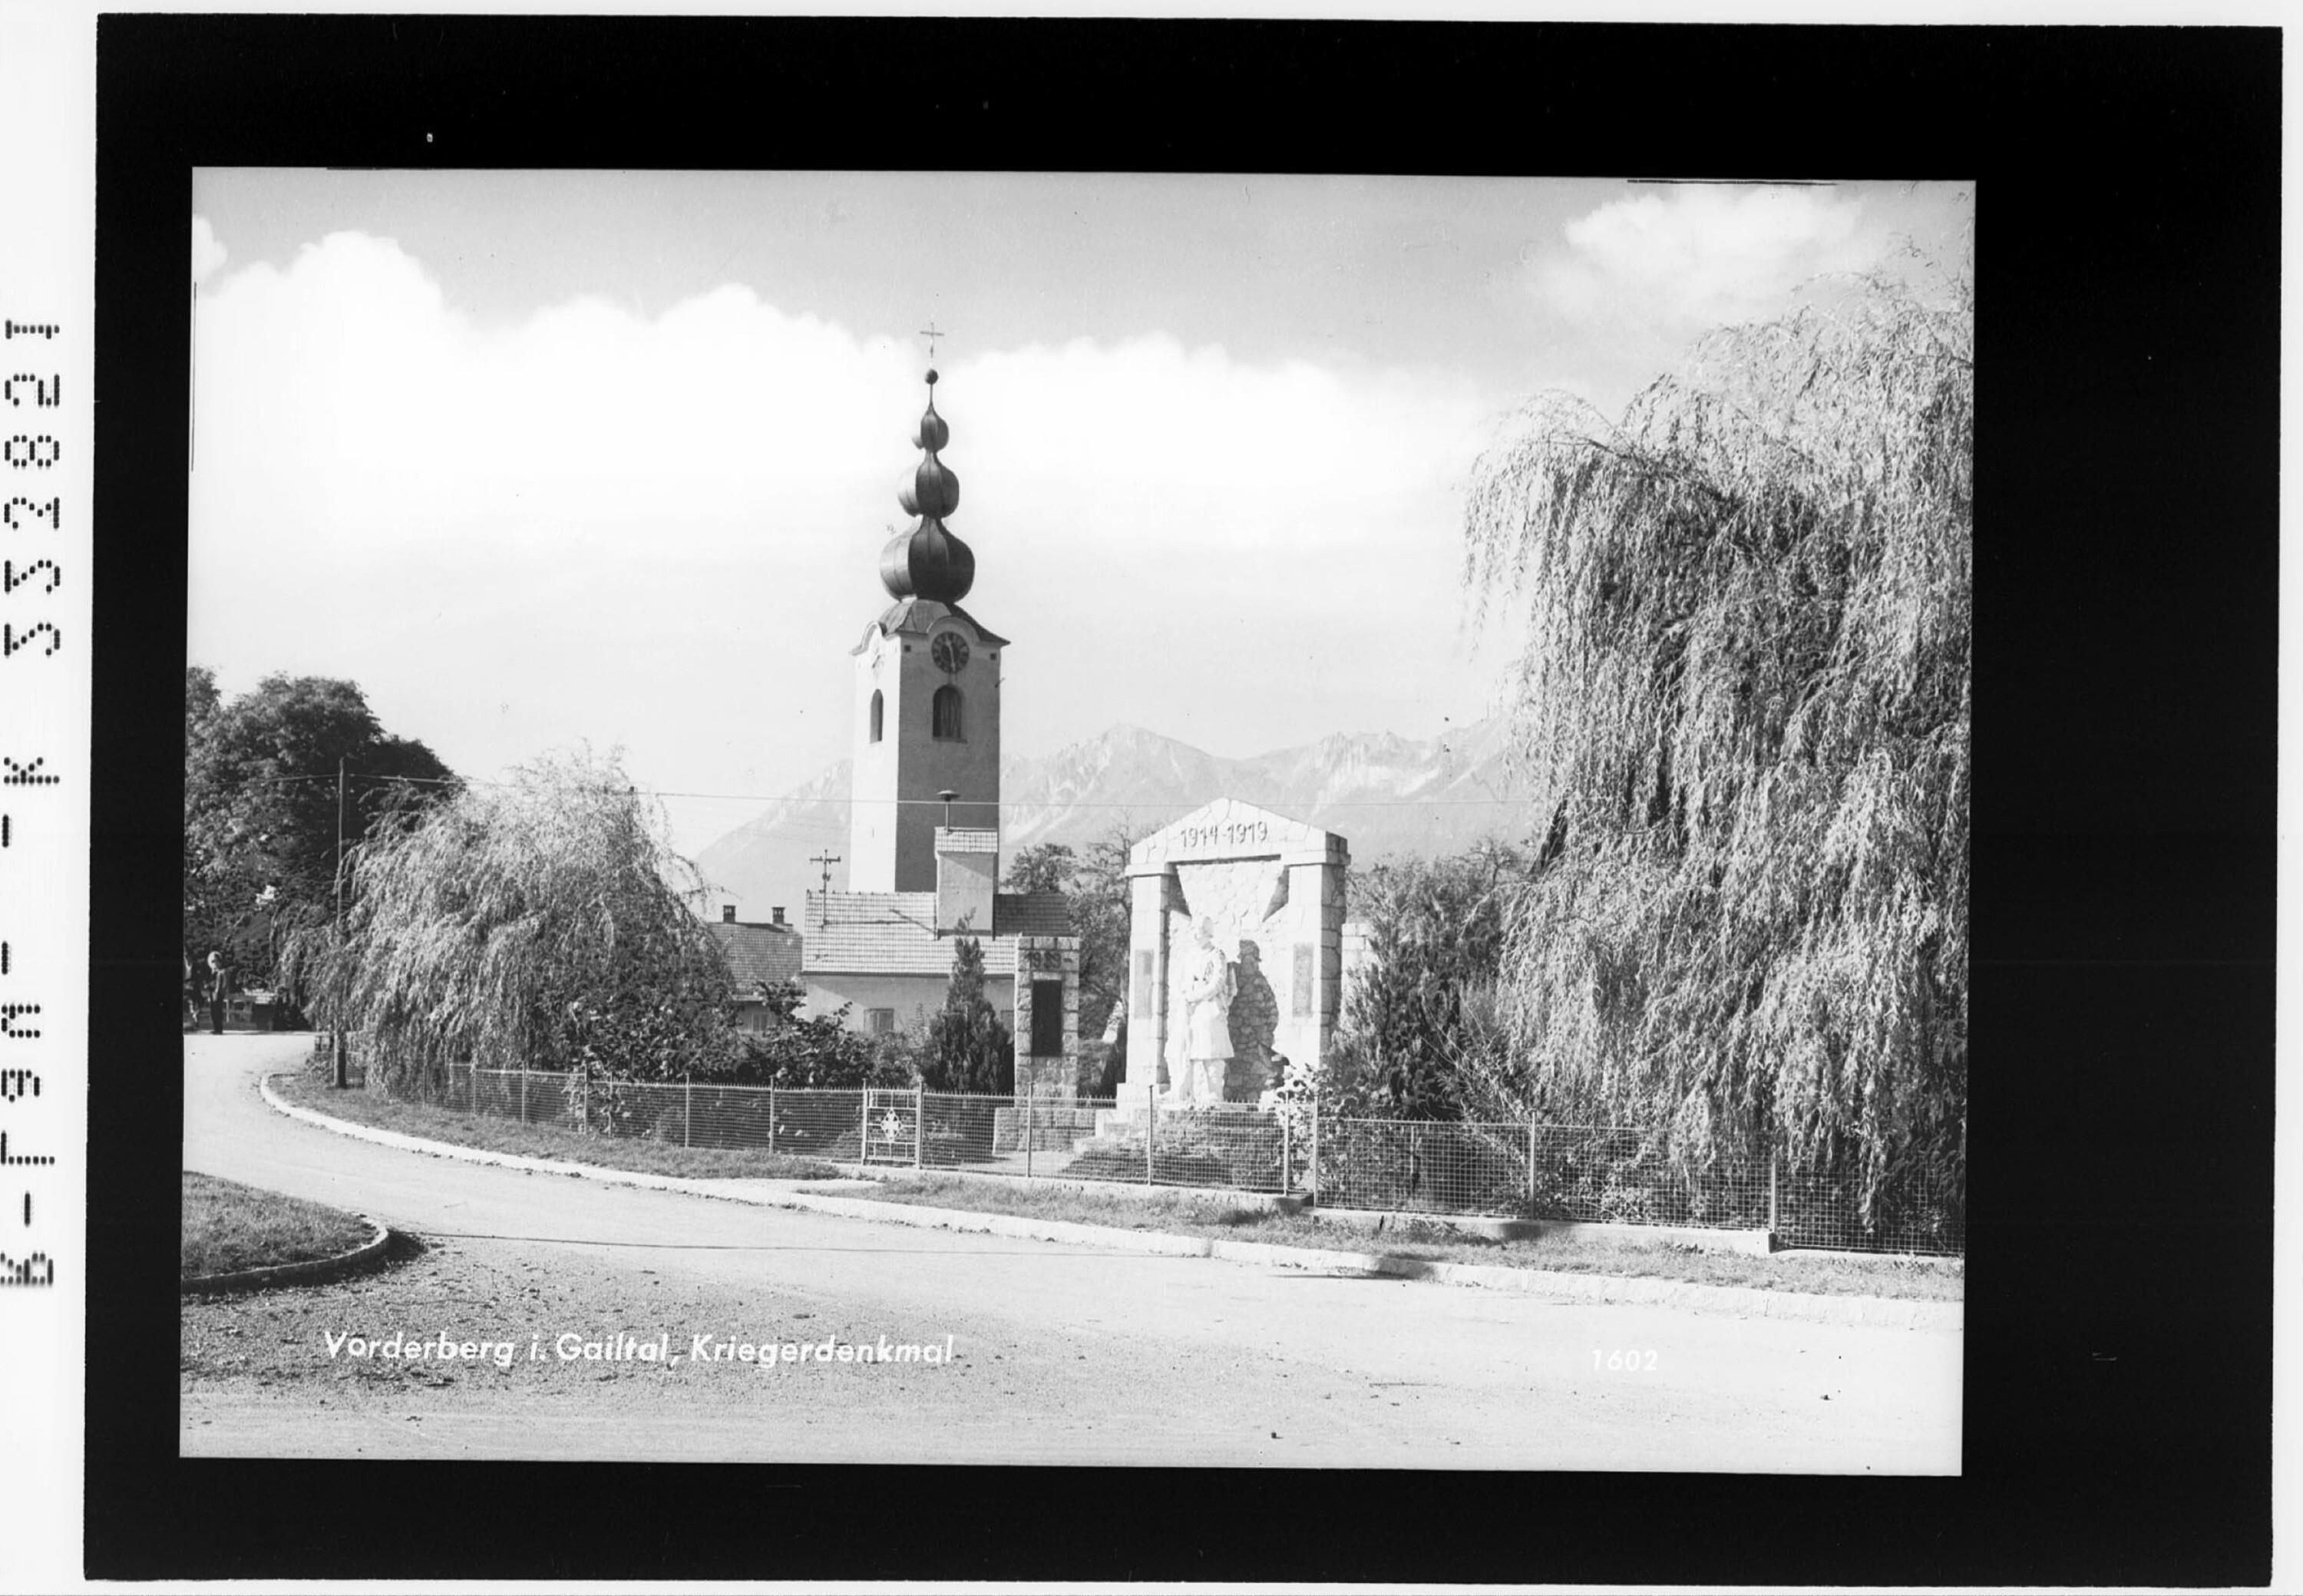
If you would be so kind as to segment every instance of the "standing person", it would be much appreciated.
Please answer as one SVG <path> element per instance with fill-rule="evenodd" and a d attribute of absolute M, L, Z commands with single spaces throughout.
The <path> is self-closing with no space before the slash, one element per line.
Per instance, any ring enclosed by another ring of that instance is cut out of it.
<path fill-rule="evenodd" d="M 214 1034 L 220 1035 L 224 1034 L 227 1001 L 231 989 L 231 972 L 220 950 L 211 950 L 207 961 L 210 975 L 208 996 L 211 1026 Z"/>

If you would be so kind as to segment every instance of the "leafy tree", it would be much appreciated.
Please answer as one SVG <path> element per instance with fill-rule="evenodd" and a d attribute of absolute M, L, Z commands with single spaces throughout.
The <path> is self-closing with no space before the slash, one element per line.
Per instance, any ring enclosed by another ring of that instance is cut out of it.
<path fill-rule="evenodd" d="M 707 893 L 694 868 L 662 842 L 663 819 L 632 790 L 617 761 L 577 754 L 537 760 L 501 787 L 468 789 L 426 809 L 392 817 L 353 853 L 347 939 L 340 957 L 327 931 L 316 927 L 293 940 L 288 961 L 312 992 L 315 1018 L 358 1034 L 372 1079 L 403 1095 L 436 1095 L 450 1061 L 467 1058 L 644 1080 L 723 1073 L 730 1060 L 726 960 L 698 914 Z"/>
<path fill-rule="evenodd" d="M 1130 850 L 1145 832 L 1124 821 L 1116 821 L 1091 845 L 1075 872 L 1072 891 L 1072 921 L 1081 941 L 1079 1026 L 1083 1035 L 1101 1036 L 1114 1010 L 1125 1014 L 1127 995 L 1132 916 L 1132 884 L 1126 872 Z"/>
<path fill-rule="evenodd" d="M 1518 677 L 1523 752 L 1548 830 L 1539 882 L 1512 905 L 1503 959 L 1506 1015 L 1532 1073 L 1519 1094 L 1565 1117 L 1625 1118 L 1669 1130 L 1683 1152 L 1773 1135 L 1795 1161 L 1854 1164 L 1868 1203 L 1892 1172 L 1922 1166 L 1961 1177 L 1966 1095 L 1973 400 L 1971 268 L 1962 264 L 1940 292 L 1877 277 L 1776 320 L 1720 330 L 1698 343 L 1687 369 L 1652 384 L 1616 425 L 1556 396 L 1531 405 L 1522 435 L 1479 460 L 1468 509 L 1466 578 L 1475 594 L 1526 600 L 1527 642 Z"/>
<path fill-rule="evenodd" d="M 185 727 L 188 749 L 198 739 L 204 727 L 221 708 L 221 695 L 216 686 L 213 671 L 206 667 L 192 665 L 186 668 Z"/>
<path fill-rule="evenodd" d="M 1412 1118 L 1459 1118 L 1493 1108 L 1513 1085 L 1512 1049 L 1496 1018 L 1495 999 L 1512 896 L 1529 876 L 1529 864 L 1520 850 L 1493 840 L 1462 855 L 1434 860 L 1378 865 L 1353 882 L 1354 914 L 1370 923 L 1370 963 L 1349 984 L 1336 1046 L 1321 1083 L 1323 1096 L 1336 1113 Z"/>
<path fill-rule="evenodd" d="M 1101 1038 L 1116 1008 L 1124 1011 L 1128 977 L 1131 899 L 1126 867 L 1129 850 L 1143 833 L 1124 821 L 1115 822 L 1081 855 L 1067 844 L 1041 844 L 1022 849 L 1011 859 L 1004 882 L 1011 892 L 1055 891 L 1067 895 L 1072 930 L 1081 938 L 1078 1025 L 1081 1036 Z"/>
<path fill-rule="evenodd" d="M 1067 844 L 1048 843 L 1031 846 L 1019 849 L 1010 860 L 1003 884 L 1008 891 L 1017 893 L 1068 892 L 1076 866 L 1074 850 Z"/>
<path fill-rule="evenodd" d="M 384 733 L 356 683 L 318 677 L 267 676 L 250 692 L 224 703 L 211 671 L 192 665 L 186 674 L 186 764 L 183 933 L 186 950 L 197 960 L 207 948 L 224 948 L 249 984 L 274 980 L 276 950 L 291 935 L 328 920 L 333 913 L 338 816 L 336 778 L 340 758 L 348 768 L 344 825 L 348 842 L 367 837 L 387 815 L 434 801 L 452 788 L 452 774 L 422 743 Z"/>
<path fill-rule="evenodd" d="M 953 970 L 944 1005 L 931 1019 L 922 1070 L 924 1085 L 934 1091 L 1006 1094 L 1013 1091 L 1014 1068 L 1012 1037 L 984 995 L 983 958 L 977 939 L 963 934 L 955 941 Z"/>

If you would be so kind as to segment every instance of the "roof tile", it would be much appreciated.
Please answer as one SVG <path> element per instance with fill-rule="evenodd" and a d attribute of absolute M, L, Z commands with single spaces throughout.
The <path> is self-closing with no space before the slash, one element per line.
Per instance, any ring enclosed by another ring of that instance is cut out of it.
<path fill-rule="evenodd" d="M 810 971 L 900 974 L 947 974 L 952 966 L 954 936 L 936 931 L 937 895 L 933 892 L 813 892 L 806 895 L 804 969 Z M 993 933 L 979 936 L 987 975 L 1012 975 L 1016 970 L 1017 935 L 1071 935 L 1066 902 L 1060 893 L 996 894 Z"/>
<path fill-rule="evenodd" d="M 755 983 L 772 984 L 797 978 L 802 969 L 802 940 L 796 926 L 717 921 L 705 923 L 726 957 L 738 995 L 747 996 Z"/>

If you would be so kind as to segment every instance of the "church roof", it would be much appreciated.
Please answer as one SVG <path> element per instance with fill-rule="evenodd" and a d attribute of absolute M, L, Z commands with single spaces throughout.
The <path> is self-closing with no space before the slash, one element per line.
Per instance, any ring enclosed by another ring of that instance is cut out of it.
<path fill-rule="evenodd" d="M 966 621 L 979 635 L 986 647 L 996 648 L 1007 646 L 1008 640 L 992 633 L 972 615 L 958 606 L 925 599 L 909 598 L 898 601 L 868 626 L 861 642 L 850 654 L 859 653 L 867 646 L 874 629 L 885 635 L 902 631 L 924 636 L 935 621 L 950 614 Z"/>
<path fill-rule="evenodd" d="M 954 933 L 936 930 L 937 893 L 926 892 L 810 892 L 806 899 L 804 968 L 808 971 L 882 974 L 948 975 L 952 966 Z M 1017 936 L 1072 936 L 1067 900 L 1061 893 L 995 894 L 992 926 L 988 933 L 977 933 L 987 975 L 1011 975 L 1017 971 Z"/>
<path fill-rule="evenodd" d="M 882 548 L 881 576 L 889 593 L 898 600 L 915 597 L 953 604 L 973 586 L 976 561 L 970 547 L 945 527 L 944 519 L 957 511 L 960 484 L 955 473 L 940 460 L 939 451 L 949 442 L 949 426 L 935 410 L 932 390 L 939 376 L 932 368 L 925 376 L 931 391 L 928 405 L 913 443 L 924 452 L 911 484 L 898 494 L 904 511 L 920 518 L 910 530 L 898 534 Z"/>

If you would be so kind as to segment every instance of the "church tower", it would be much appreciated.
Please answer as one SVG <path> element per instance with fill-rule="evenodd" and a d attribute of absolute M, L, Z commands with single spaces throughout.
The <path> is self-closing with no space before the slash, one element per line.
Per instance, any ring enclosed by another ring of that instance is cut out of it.
<path fill-rule="evenodd" d="M 898 502 L 917 521 L 882 548 L 879 574 L 894 604 L 868 626 L 855 651 L 855 730 L 848 888 L 851 892 L 937 891 L 939 848 L 966 859 L 971 875 L 987 869 L 996 882 L 999 826 L 1000 653 L 1008 645 L 957 606 L 974 581 L 974 554 L 945 524 L 959 504 L 959 480 L 939 459 L 950 431 L 932 402 L 938 373 L 928 370 L 929 403 L 913 442 L 924 455 Z M 946 818 L 942 792 L 957 793 Z"/>

